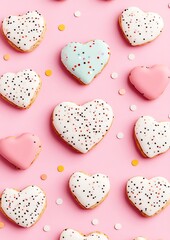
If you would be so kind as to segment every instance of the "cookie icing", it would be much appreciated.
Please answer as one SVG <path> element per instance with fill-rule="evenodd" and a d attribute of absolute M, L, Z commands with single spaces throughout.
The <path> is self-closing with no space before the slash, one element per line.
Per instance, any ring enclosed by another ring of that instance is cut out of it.
<path fill-rule="evenodd" d="M 132 240 L 148 240 L 146 238 L 142 237 L 136 237 L 136 238 Z"/>
<path fill-rule="evenodd" d="M 94 40 L 84 44 L 77 42 L 72 42 L 70 43 L 62 49 L 61 56 L 61 60 L 64 65 L 68 71 L 78 79 L 84 84 L 89 84 L 96 76 L 96 75 L 100 73 L 105 66 L 109 60 L 110 54 L 110 49 L 109 47 L 104 41 L 100 40 Z"/>
<path fill-rule="evenodd" d="M 142 45 L 152 41 L 159 36 L 163 29 L 164 25 L 164 23 L 162 17 L 156 13 L 150 12 L 144 12 L 140 9 L 136 7 L 130 7 L 126 9 L 122 12 L 122 13 L 119 20 L 120 24 L 120 26 L 126 38 L 127 38 L 131 45 L 135 46 L 140 45 Z"/>
<path fill-rule="evenodd" d="M 29 11 L 25 14 L 20 16 L 10 16 L 4 19 L 2 25 L 3 32 L 6 38 L 14 45 L 20 50 L 25 52 L 28 51 L 33 50 L 33 49 L 37 44 L 37 43 L 41 41 L 45 31 L 45 21 L 41 14 L 37 11 Z"/>
<path fill-rule="evenodd" d="M 82 172 L 75 172 L 70 178 L 69 183 L 69 187 L 73 195 L 77 200 L 83 208 L 89 209 L 94 207 L 100 204 L 105 198 L 108 194 L 110 190 L 110 182 L 108 176 L 105 175 L 100 173 L 95 174 L 90 176 Z"/>
<path fill-rule="evenodd" d="M 164 91 L 168 85 L 170 81 L 170 70 L 167 66 L 163 65 L 155 65 L 151 67 L 149 67 L 139 66 L 134 68 L 130 73 L 129 78 L 130 81 L 139 92 L 146 98 L 150 100 L 153 100 L 159 97 Z"/>
<path fill-rule="evenodd" d="M 127 183 L 127 194 L 129 199 L 138 210 L 143 214 L 147 216 L 152 216 L 156 214 L 166 206 L 170 200 L 170 184 L 168 180 L 162 177 L 155 177 L 149 180 L 144 177 L 138 176 L 130 179 Z"/>
<path fill-rule="evenodd" d="M 23 170 L 28 168 L 38 156 L 41 150 L 41 145 L 39 137 L 33 134 L 27 133 L 26 133 L 16 137 L 9 137 L 2 139 L 0 139 L 0 155 L 7 160 L 12 164 L 18 168 Z"/>
<path fill-rule="evenodd" d="M 55 129 L 63 139 L 75 149 L 82 153 L 86 153 L 103 138 L 111 126 L 113 119 L 113 112 L 111 106 L 104 101 L 100 99 L 96 99 L 83 105 L 79 106 L 74 103 L 70 102 L 62 102 L 56 106 L 53 112 L 53 125 Z"/>
<path fill-rule="evenodd" d="M 38 221 L 46 206 L 46 196 L 44 192 L 37 186 L 33 185 L 28 187 L 21 191 L 17 191 L 14 189 L 10 189 L 8 188 L 3 191 L 1 198 L 1 207 L 5 215 L 17 224 L 22 227 L 28 228 L 35 224 Z"/>
<path fill-rule="evenodd" d="M 141 116 L 137 121 L 135 125 L 135 136 L 139 145 L 146 157 L 151 158 L 156 156 L 169 150 L 170 146 L 170 122 L 156 122 L 155 119 L 149 116 Z"/>
<path fill-rule="evenodd" d="M 65 240 L 63 239 L 68 240 L 97 240 L 95 239 L 102 240 L 108 240 L 107 234 L 106 236 L 104 233 L 98 232 L 93 232 L 87 235 L 84 235 L 79 232 L 75 230 L 71 229 L 68 228 L 63 231 L 62 232 L 60 236 L 60 240 Z"/>
<path fill-rule="evenodd" d="M 10 73 L 10 72 L 5 74 L 0 77 L 0 95 L 11 103 L 15 105 L 20 108 L 28 108 L 31 104 L 36 96 L 41 86 L 41 80 L 38 74 L 34 71 L 30 69 L 26 69 L 15 74 L 16 73 Z"/>

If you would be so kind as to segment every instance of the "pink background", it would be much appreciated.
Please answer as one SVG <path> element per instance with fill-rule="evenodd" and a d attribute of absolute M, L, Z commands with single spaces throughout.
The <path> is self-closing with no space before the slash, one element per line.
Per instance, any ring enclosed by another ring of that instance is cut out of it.
<path fill-rule="evenodd" d="M 169 108 L 170 85 L 159 99 L 152 101 L 145 100 L 128 84 L 127 77 L 130 70 L 137 65 L 169 64 L 170 54 L 169 40 L 170 32 L 170 9 L 168 9 L 168 0 L 109 0 L 67 0 L 63 1 L 51 0 L 15 0 L 7 1 L 1 0 L 1 11 L 0 20 L 9 15 L 15 15 L 36 9 L 42 13 L 46 20 L 48 29 L 44 40 L 38 48 L 32 53 L 24 54 L 15 51 L 6 43 L 1 34 L 0 39 L 0 74 L 11 71 L 15 72 L 27 68 L 32 68 L 41 75 L 43 82 L 42 88 L 36 101 L 30 109 L 25 111 L 19 110 L 0 100 L 0 138 L 12 135 L 18 135 L 25 132 L 31 132 L 40 136 L 43 144 L 43 150 L 36 162 L 27 171 L 18 171 L 0 157 L 0 191 L 7 187 L 21 189 L 31 184 L 36 184 L 44 189 L 48 198 L 48 206 L 40 221 L 33 227 L 29 229 L 24 229 L 14 225 L 0 214 L 0 221 L 5 222 L 5 228 L 0 230 L 0 239 L 9 240 L 17 238 L 27 240 L 33 239 L 38 240 L 56 240 L 63 229 L 68 227 L 73 228 L 85 233 L 97 230 L 104 232 L 112 239 L 130 240 L 139 235 L 147 236 L 149 240 L 169 239 L 169 231 L 170 207 L 166 208 L 161 214 L 152 218 L 142 217 L 129 203 L 125 197 L 125 185 L 127 180 L 136 175 L 142 175 L 149 178 L 156 176 L 162 176 L 170 179 L 169 171 L 170 161 L 168 152 L 152 160 L 143 158 L 136 148 L 133 139 L 133 126 L 138 117 L 142 115 L 149 115 L 154 117 L 158 120 L 168 120 Z M 50 124 L 52 109 L 61 101 L 71 101 L 81 104 L 95 98 L 101 98 L 111 104 L 115 115 L 115 120 L 107 136 L 91 151 L 84 155 L 74 152 L 53 133 Z M 60 52 L 63 46 L 72 41 L 86 42 L 93 39 L 103 39 L 111 46 L 111 59 L 102 73 L 88 86 L 82 86 L 69 74 L 65 71 L 60 62 Z M 165 26 L 163 33 L 153 42 L 148 45 L 134 48 L 128 45 L 120 33 L 117 23 L 119 15 L 123 9 L 130 6 L 136 6 L 146 11 L 153 11 L 158 13 L 164 18 Z M 90 173 L 102 172 L 109 175 L 111 182 L 111 191 L 108 197 L 100 206 L 93 210 L 82 210 L 74 201 L 68 190 L 68 179 L 73 172 L 80 170 Z M 117 72 L 120 76 L 115 81 L 109 77 L 112 72 Z M 46 69 L 52 69 L 53 73 L 52 77 L 46 77 L 44 73 Z M 58 197 L 63 198 L 64 204 L 58 207 L 55 202 Z M 60 32 L 57 28 L 59 24 L 66 24 L 66 31 Z M 11 54 L 11 59 L 5 63 L 2 56 L 7 53 Z M 114 223 L 121 223 L 123 228 L 117 232 L 114 228 Z M 125 88 L 127 93 L 123 97 L 118 94 L 119 88 Z M 79 19 L 72 16 L 76 10 L 80 10 L 82 15 Z M 118 132 L 123 132 L 125 136 L 121 141 L 115 137 Z M 134 53 L 136 57 L 134 61 L 128 61 L 128 53 Z M 51 225 L 51 231 L 47 233 L 43 231 L 43 225 Z M 139 164 L 136 168 L 130 164 L 133 159 L 139 159 Z M 60 174 L 57 170 L 57 165 L 63 165 L 66 170 Z M 99 225 L 93 226 L 90 221 L 95 218 L 99 218 Z M 129 110 L 130 104 L 134 104 L 138 107 L 134 113 Z M 41 173 L 45 173 L 49 176 L 45 182 L 40 179 Z"/>

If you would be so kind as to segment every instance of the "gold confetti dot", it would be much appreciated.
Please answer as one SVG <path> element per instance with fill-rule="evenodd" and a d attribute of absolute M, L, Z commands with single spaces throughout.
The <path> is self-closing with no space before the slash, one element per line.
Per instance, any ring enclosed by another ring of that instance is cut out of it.
<path fill-rule="evenodd" d="M 133 159 L 131 163 L 132 165 L 133 166 L 137 166 L 139 164 L 138 160 L 134 159 L 134 161 Z"/>
<path fill-rule="evenodd" d="M 5 226 L 3 222 L 0 222 L 0 229 L 4 228 L 4 226 Z"/>
<path fill-rule="evenodd" d="M 45 71 L 45 75 L 47 76 L 51 76 L 52 74 L 52 70 L 49 69 Z"/>
<path fill-rule="evenodd" d="M 59 32 L 60 31 L 64 31 L 65 29 L 65 25 L 64 24 L 60 24 L 58 27 Z"/>
<path fill-rule="evenodd" d="M 63 172 L 64 170 L 64 166 L 61 165 L 57 167 L 58 172 Z"/>
<path fill-rule="evenodd" d="M 47 175 L 45 174 L 43 174 L 39 177 L 43 180 L 46 180 L 47 179 Z"/>
<path fill-rule="evenodd" d="M 7 61 L 10 59 L 10 55 L 9 54 L 5 54 L 3 57 L 4 60 Z"/>

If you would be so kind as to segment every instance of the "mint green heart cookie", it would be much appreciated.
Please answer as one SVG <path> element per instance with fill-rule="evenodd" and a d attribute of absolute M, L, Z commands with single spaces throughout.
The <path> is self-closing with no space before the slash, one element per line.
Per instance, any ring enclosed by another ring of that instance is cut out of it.
<path fill-rule="evenodd" d="M 88 42 L 84 44 L 77 42 L 72 42 L 67 45 L 62 49 L 61 56 L 61 60 L 64 65 L 68 71 L 84 84 L 89 84 L 103 69 L 108 62 L 110 57 L 110 49 L 108 45 L 104 41 L 100 40 L 94 40 Z"/>

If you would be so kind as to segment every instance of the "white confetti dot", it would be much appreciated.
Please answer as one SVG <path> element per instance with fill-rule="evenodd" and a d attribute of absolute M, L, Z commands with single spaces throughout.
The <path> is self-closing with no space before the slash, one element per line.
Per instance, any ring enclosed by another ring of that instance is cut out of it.
<path fill-rule="evenodd" d="M 135 59 L 135 55 L 132 53 L 128 55 L 128 59 L 132 61 L 133 60 Z"/>
<path fill-rule="evenodd" d="M 56 201 L 57 206 L 58 205 L 61 205 L 63 203 L 63 199 L 62 198 L 58 198 Z"/>
<path fill-rule="evenodd" d="M 124 134 L 121 132 L 120 132 L 116 135 L 118 139 L 123 139 L 124 138 Z"/>
<path fill-rule="evenodd" d="M 117 79 L 118 77 L 118 73 L 114 72 L 112 73 L 111 73 L 110 77 L 113 79 Z"/>
<path fill-rule="evenodd" d="M 81 13 L 78 9 L 74 14 L 75 17 L 80 17 L 81 15 Z"/>
<path fill-rule="evenodd" d="M 170 113 L 168 116 L 169 120 L 170 118 Z"/>
<path fill-rule="evenodd" d="M 168 5 L 168 8 L 170 8 L 170 2 Z"/>
<path fill-rule="evenodd" d="M 49 232 L 51 229 L 49 225 L 45 225 L 43 228 L 43 229 L 45 232 Z"/>
<path fill-rule="evenodd" d="M 98 225 L 99 224 L 99 220 L 98 219 L 94 219 L 91 221 L 92 225 Z"/>
<path fill-rule="evenodd" d="M 122 227 L 123 226 L 119 223 L 118 223 L 114 225 L 115 230 L 120 230 Z"/>
<path fill-rule="evenodd" d="M 137 107 L 136 105 L 132 105 L 129 107 L 131 111 L 136 111 Z"/>

